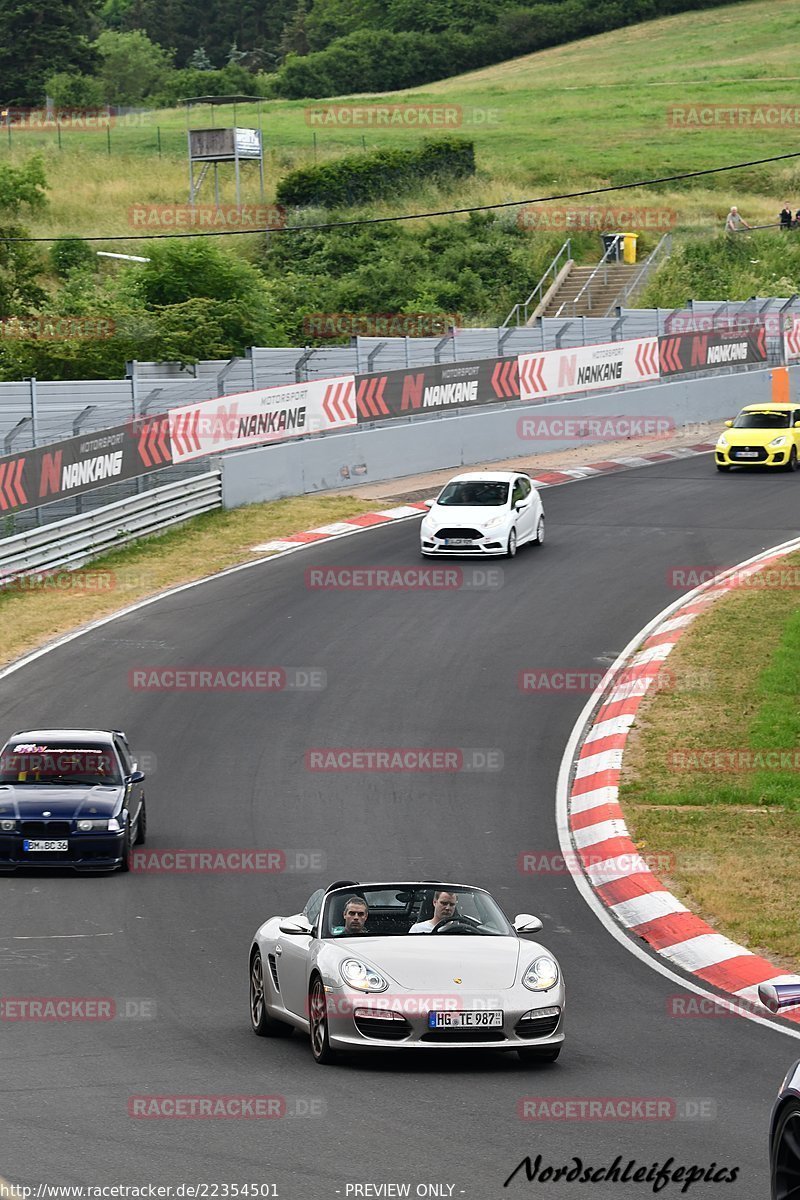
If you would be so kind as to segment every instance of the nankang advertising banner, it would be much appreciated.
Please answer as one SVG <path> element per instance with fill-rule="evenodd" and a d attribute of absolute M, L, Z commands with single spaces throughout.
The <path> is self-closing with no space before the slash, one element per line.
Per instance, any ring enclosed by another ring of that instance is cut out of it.
<path fill-rule="evenodd" d="M 431 365 L 375 374 L 356 376 L 356 401 L 359 423 L 445 410 L 519 400 L 519 381 L 517 357 Z"/>
<path fill-rule="evenodd" d="M 712 332 L 693 332 L 659 337 L 659 360 L 661 377 L 667 377 L 725 366 L 740 366 L 764 363 L 767 359 L 766 334 L 763 323 L 756 328 L 744 331 L 736 330 L 719 330 Z"/>
<path fill-rule="evenodd" d="M 356 421 L 354 376 L 350 375 L 230 395 L 200 403 L 170 410 L 168 414 L 174 462 L 179 463 L 227 450 L 285 440 L 304 435 L 354 426 Z"/>
<path fill-rule="evenodd" d="M 520 396 L 523 401 L 541 400 L 556 396 L 604 389 L 657 380 L 659 376 L 657 339 L 653 337 L 519 355 Z"/>
<path fill-rule="evenodd" d="M 0 458 L 0 513 L 14 513 L 51 503 L 123 480 L 146 474 L 171 465 L 173 461 L 167 418 L 159 416 L 93 432 Z"/>

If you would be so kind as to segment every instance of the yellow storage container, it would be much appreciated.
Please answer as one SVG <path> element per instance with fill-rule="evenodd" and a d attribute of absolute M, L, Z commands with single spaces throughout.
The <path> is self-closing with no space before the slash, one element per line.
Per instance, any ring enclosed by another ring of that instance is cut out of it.
<path fill-rule="evenodd" d="M 637 259 L 637 246 L 638 234 L 632 233 L 625 233 L 623 236 L 623 261 L 626 263 L 636 263 Z"/>

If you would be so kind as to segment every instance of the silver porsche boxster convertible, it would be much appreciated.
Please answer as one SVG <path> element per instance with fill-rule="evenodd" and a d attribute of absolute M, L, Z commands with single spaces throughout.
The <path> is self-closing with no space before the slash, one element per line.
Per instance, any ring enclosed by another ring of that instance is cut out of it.
<path fill-rule="evenodd" d="M 341 881 L 313 893 L 301 914 L 269 918 L 256 932 L 249 951 L 250 1013 L 253 1032 L 262 1037 L 286 1037 L 296 1029 L 309 1034 L 314 1059 L 328 1064 L 338 1052 L 377 1049 L 514 1050 L 524 1062 L 551 1062 L 558 1057 L 564 1037 L 564 984 L 559 965 L 551 953 L 527 937 L 543 928 L 540 920 L 529 914 L 517 915 L 512 926 L 489 893 L 475 886 L 454 883 Z"/>

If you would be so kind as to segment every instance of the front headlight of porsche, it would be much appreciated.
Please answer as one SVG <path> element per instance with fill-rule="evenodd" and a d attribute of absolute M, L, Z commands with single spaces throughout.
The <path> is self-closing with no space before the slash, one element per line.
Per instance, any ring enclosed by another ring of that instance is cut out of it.
<path fill-rule="evenodd" d="M 559 969 L 554 959 L 548 955 L 540 955 L 528 967 L 523 977 L 522 984 L 532 991 L 545 991 L 550 989 L 558 983 L 559 977 Z"/>
<path fill-rule="evenodd" d="M 778 437 L 770 442 L 769 444 L 771 448 L 778 448 L 782 446 L 786 443 L 787 439 L 785 435 Z"/>
<path fill-rule="evenodd" d="M 350 986 L 363 992 L 381 992 L 388 989 L 388 982 L 377 970 L 358 960 L 352 958 L 344 961 L 340 967 L 340 972 L 344 981 Z"/>
<path fill-rule="evenodd" d="M 727 448 L 728 444 L 727 438 L 725 434 L 721 434 L 718 439 L 717 444 L 717 448 Z"/>

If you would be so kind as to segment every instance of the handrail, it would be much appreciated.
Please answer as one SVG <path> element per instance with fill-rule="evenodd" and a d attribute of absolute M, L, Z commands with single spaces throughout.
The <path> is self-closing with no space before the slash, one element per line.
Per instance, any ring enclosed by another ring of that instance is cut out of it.
<path fill-rule="evenodd" d="M 606 317 L 610 316 L 615 308 L 626 303 L 628 298 L 634 294 L 646 279 L 659 258 L 663 255 L 668 257 L 671 252 L 672 235 L 668 232 L 663 235 L 651 253 L 643 263 L 640 270 L 613 301 L 604 315 Z"/>
<path fill-rule="evenodd" d="M 524 302 L 515 304 L 510 312 L 499 328 L 506 328 L 514 318 L 517 327 L 527 324 L 529 310 L 532 302 L 538 294 L 540 302 L 543 295 L 545 283 L 551 275 L 554 281 L 560 270 L 558 265 L 562 257 L 566 256 L 566 262 L 571 258 L 571 239 L 567 239 L 563 244 L 547 268 L 536 286 Z M 524 311 L 524 320 L 520 322 L 520 311 Z"/>
<path fill-rule="evenodd" d="M 602 269 L 604 285 L 608 280 L 607 274 L 610 257 L 613 253 L 615 261 L 619 261 L 619 252 L 622 235 L 616 234 L 609 243 L 601 259 L 573 300 L 564 302 L 554 315 L 558 317 L 565 315 L 563 311 L 570 303 L 572 307 L 572 318 L 576 317 L 576 305 L 588 289 L 589 297 L 589 305 L 591 309 L 591 286 Z"/>

